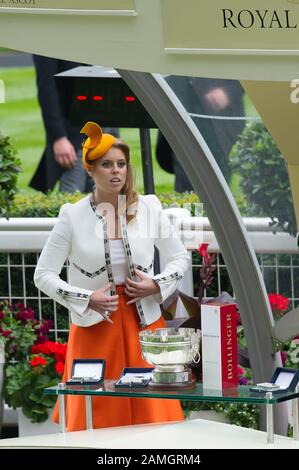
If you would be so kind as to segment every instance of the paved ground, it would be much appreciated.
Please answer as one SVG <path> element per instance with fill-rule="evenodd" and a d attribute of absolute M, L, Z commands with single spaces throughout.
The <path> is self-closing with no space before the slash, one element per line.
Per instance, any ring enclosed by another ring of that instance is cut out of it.
<path fill-rule="evenodd" d="M 24 67 L 33 66 L 33 61 L 32 56 L 31 54 L 23 53 L 12 53 L 2 52 L 4 53 L 0 53 L 0 68 L 5 67 L 5 68 L 14 67 Z"/>

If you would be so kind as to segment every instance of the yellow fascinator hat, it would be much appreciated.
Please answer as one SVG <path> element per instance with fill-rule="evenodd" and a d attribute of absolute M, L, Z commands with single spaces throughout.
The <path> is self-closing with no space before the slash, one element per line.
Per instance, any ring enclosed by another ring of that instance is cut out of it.
<path fill-rule="evenodd" d="M 82 160 L 83 166 L 87 169 L 91 169 L 93 165 L 89 163 L 97 160 L 106 154 L 115 142 L 116 138 L 112 135 L 103 133 L 101 127 L 97 123 L 89 121 L 83 127 L 80 132 L 86 134 L 88 137 L 82 146 Z"/>

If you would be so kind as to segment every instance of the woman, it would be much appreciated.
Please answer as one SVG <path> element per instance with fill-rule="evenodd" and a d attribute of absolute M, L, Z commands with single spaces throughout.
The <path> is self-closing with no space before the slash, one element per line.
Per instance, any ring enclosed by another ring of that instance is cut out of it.
<path fill-rule="evenodd" d="M 139 195 L 135 189 L 128 145 L 110 134 L 102 134 L 102 130 L 96 123 L 88 122 L 81 131 L 89 136 L 83 145 L 82 163 L 95 183 L 94 192 L 74 204 L 63 204 L 57 222 L 47 241 L 38 261 L 34 276 L 35 286 L 71 311 L 71 322 L 65 371 L 63 381 L 70 378 L 73 358 L 106 358 L 105 379 L 118 379 L 124 367 L 149 367 L 142 357 L 138 334 L 141 329 L 152 329 L 166 327 L 159 306 L 176 288 L 180 279 L 188 267 L 189 258 L 186 250 L 161 207 L 161 203 L 155 195 Z M 156 399 L 93 397 L 93 428 L 167 421 L 182 420 L 183 415 L 179 401 Z M 85 429 L 85 412 L 84 397 L 67 396 L 66 412 L 67 430 L 71 431 Z M 153 273 L 154 246 L 163 252 L 166 262 L 163 272 L 157 275 Z M 67 257 L 69 261 L 69 284 L 58 276 Z M 58 411 L 56 406 L 53 419 L 58 422 Z"/>

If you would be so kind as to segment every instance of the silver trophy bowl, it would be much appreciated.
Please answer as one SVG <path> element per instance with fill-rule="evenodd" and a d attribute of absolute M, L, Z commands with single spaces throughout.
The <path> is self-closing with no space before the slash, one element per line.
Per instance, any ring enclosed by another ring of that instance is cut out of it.
<path fill-rule="evenodd" d="M 187 366 L 192 362 L 198 363 L 200 359 L 200 349 L 201 331 L 190 328 L 162 328 L 154 330 L 144 330 L 139 333 L 143 359 L 155 367 L 150 386 L 157 388 L 165 386 L 168 388 L 186 387 L 194 386 L 191 369 Z"/>

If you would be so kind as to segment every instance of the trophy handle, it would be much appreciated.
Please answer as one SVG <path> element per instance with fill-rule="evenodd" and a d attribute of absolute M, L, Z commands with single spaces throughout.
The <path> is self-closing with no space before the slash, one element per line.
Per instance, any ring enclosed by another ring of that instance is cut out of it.
<path fill-rule="evenodd" d="M 192 359 L 195 364 L 198 364 L 200 361 L 200 354 L 198 350 L 194 349 L 193 348 L 192 355 Z"/>

